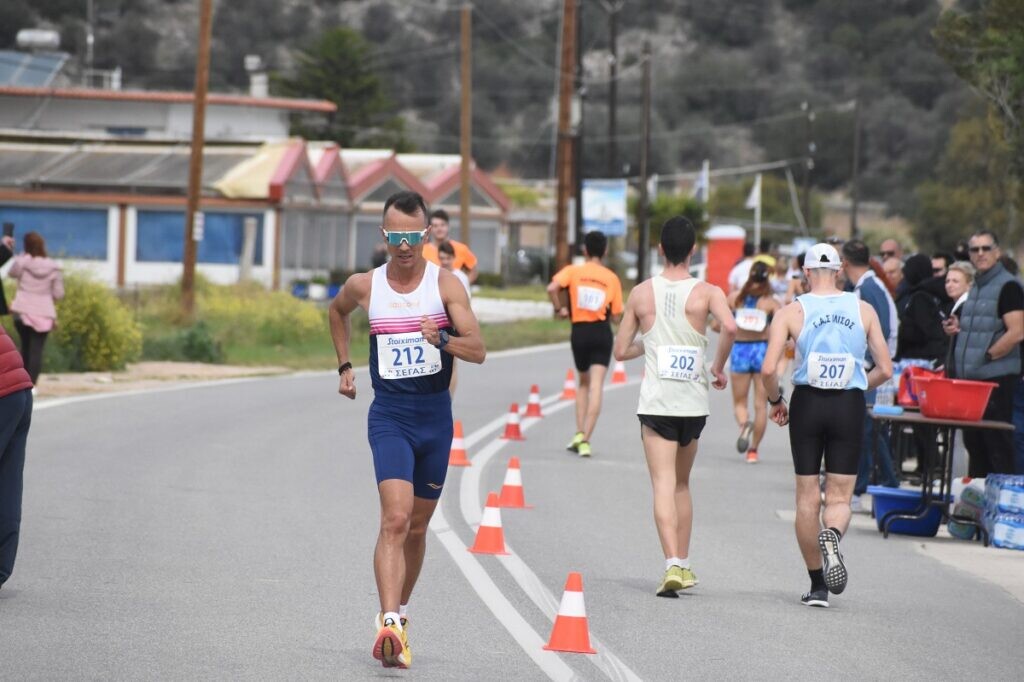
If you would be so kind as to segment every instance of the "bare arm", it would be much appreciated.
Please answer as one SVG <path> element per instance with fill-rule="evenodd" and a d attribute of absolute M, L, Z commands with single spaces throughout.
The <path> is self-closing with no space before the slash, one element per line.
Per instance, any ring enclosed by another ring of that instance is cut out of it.
<path fill-rule="evenodd" d="M 765 357 L 762 363 L 761 375 L 765 386 L 767 396 L 772 400 L 776 400 L 780 396 L 778 370 L 778 366 L 784 352 L 786 344 L 789 338 L 789 328 L 792 309 L 787 306 L 775 315 L 769 331 L 768 344 Z"/>
<path fill-rule="evenodd" d="M 451 336 L 442 350 L 459 359 L 478 364 L 483 363 L 486 353 L 478 322 L 471 308 L 468 296 L 465 289 L 455 276 L 443 270 L 439 278 L 440 292 L 450 319 L 459 336 Z M 440 342 L 439 329 L 432 319 L 425 317 L 421 319 L 421 328 L 427 342 L 436 345 Z"/>
<path fill-rule="evenodd" d="M 725 382 L 724 367 L 729 357 L 737 332 L 737 328 L 733 314 L 725 295 L 719 288 L 711 286 L 709 309 L 714 318 L 720 330 L 720 336 L 716 351 L 715 359 L 711 369 L 716 378 L 713 384 L 716 388 L 725 388 Z"/>
<path fill-rule="evenodd" d="M 474 265 L 472 268 L 463 268 L 464 272 L 465 272 L 470 283 L 475 283 L 479 275 L 478 267 Z"/>
<path fill-rule="evenodd" d="M 998 359 L 1007 355 L 1011 352 L 1016 352 L 1018 346 L 1024 339 L 1024 311 L 1010 311 L 1001 317 L 1008 331 L 987 349 L 989 354 L 993 359 Z"/>
<path fill-rule="evenodd" d="M 861 302 L 861 314 L 867 333 L 868 347 L 875 365 L 873 369 L 868 373 L 868 390 L 874 389 L 889 380 L 893 374 L 893 365 L 886 340 L 882 334 L 880 323 L 876 312 L 869 304 Z"/>
<path fill-rule="evenodd" d="M 339 365 L 349 362 L 349 347 L 351 335 L 351 327 L 350 314 L 368 297 L 370 284 L 369 274 L 361 273 L 350 277 L 329 306 L 329 321 L 331 335 L 338 359 Z M 354 400 L 356 392 L 353 373 L 350 369 L 341 374 L 339 393 Z"/>
<path fill-rule="evenodd" d="M 560 299 L 560 293 L 564 287 L 559 283 L 553 279 L 548 285 L 546 290 L 552 303 L 555 313 L 562 318 L 567 318 L 569 315 L 569 309 L 563 305 Z"/>
<path fill-rule="evenodd" d="M 623 361 L 642 356 L 645 352 L 642 340 L 636 337 L 639 330 L 639 319 L 636 315 L 634 293 L 631 292 L 625 306 L 614 342 L 614 353 L 616 360 Z"/>

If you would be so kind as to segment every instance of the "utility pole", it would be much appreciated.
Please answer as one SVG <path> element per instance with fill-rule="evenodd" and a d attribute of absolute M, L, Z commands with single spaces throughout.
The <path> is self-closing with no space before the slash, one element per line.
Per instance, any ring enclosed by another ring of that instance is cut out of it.
<path fill-rule="evenodd" d="M 582 182 L 583 178 L 583 120 L 585 88 L 583 81 L 582 50 L 583 4 L 579 3 L 576 12 L 575 65 L 574 93 L 575 113 L 572 127 L 574 131 L 573 142 L 573 165 L 574 203 L 574 234 L 575 254 L 582 255 L 583 241 Z"/>
<path fill-rule="evenodd" d="M 648 181 L 650 142 L 651 84 L 651 48 L 649 40 L 645 40 L 643 48 L 642 105 L 641 135 L 642 141 L 640 153 L 640 194 L 637 210 L 637 224 L 639 229 L 637 268 L 637 284 L 641 283 L 647 278 L 650 234 L 649 230 Z"/>
<path fill-rule="evenodd" d="M 556 160 L 557 194 L 555 237 L 556 249 L 555 256 L 557 269 L 570 263 L 568 244 L 568 206 L 570 193 L 572 189 L 573 151 L 572 140 L 573 136 L 571 116 L 576 46 L 576 13 L 577 9 L 576 0 L 564 0 L 561 44 L 558 119 L 558 134 Z"/>
<path fill-rule="evenodd" d="M 609 46 L 609 53 L 608 129 L 607 166 L 607 178 L 613 178 L 618 177 L 620 173 L 617 164 L 617 75 L 618 71 L 617 48 L 617 15 L 622 7 L 621 3 L 617 0 L 614 4 L 601 2 L 608 14 Z"/>
<path fill-rule="evenodd" d="M 182 289 L 182 308 L 186 318 L 191 317 L 194 309 L 194 281 L 197 252 L 195 236 L 193 231 L 200 201 L 205 129 L 205 113 L 210 63 L 210 46 L 212 27 L 212 0 L 200 0 L 199 34 L 193 106 L 193 119 L 187 202 L 185 218 Z"/>
<path fill-rule="evenodd" d="M 471 172 L 472 153 L 471 149 L 472 129 L 472 72 L 471 5 L 467 3 L 461 7 L 461 108 L 460 141 L 461 166 L 460 171 L 461 180 L 460 203 L 460 240 L 468 246 L 470 242 L 470 218 Z"/>
<path fill-rule="evenodd" d="M 858 224 L 859 192 L 859 171 L 861 136 L 861 128 L 859 99 L 855 97 L 853 101 L 854 115 L 854 143 L 851 188 L 851 202 L 850 231 L 852 239 L 860 239 L 860 232 Z"/>
<path fill-rule="evenodd" d="M 816 149 L 816 144 L 814 140 L 814 129 L 815 113 L 812 106 L 808 101 L 802 103 L 801 108 L 806 114 L 806 133 L 807 145 L 806 150 L 807 154 L 805 167 L 804 180 L 804 211 L 805 219 L 809 229 L 812 223 L 811 208 L 811 196 L 810 183 L 811 173 L 814 168 L 814 157 Z"/>

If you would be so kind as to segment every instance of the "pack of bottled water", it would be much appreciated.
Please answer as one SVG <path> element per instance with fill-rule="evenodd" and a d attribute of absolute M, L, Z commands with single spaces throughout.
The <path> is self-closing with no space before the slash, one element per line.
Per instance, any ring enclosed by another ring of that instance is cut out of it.
<path fill-rule="evenodd" d="M 986 478 L 985 491 L 985 508 L 984 523 L 994 546 L 1006 548 L 1024 550 L 1024 476 L 1016 475 L 991 475 Z"/>

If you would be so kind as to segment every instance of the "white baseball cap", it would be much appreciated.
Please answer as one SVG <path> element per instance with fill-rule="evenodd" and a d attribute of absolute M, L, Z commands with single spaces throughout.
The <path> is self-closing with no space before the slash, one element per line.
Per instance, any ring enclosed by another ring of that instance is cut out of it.
<path fill-rule="evenodd" d="M 804 267 L 808 269 L 820 269 L 841 270 L 841 261 L 838 251 L 832 246 L 825 243 L 817 243 L 805 254 Z"/>

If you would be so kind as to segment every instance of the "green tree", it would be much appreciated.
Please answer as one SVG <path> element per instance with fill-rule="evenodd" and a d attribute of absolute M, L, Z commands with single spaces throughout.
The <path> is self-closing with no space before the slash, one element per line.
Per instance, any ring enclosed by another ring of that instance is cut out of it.
<path fill-rule="evenodd" d="M 408 145 L 403 136 L 404 126 L 402 120 L 392 114 L 394 108 L 383 88 L 380 80 L 368 63 L 372 49 L 357 31 L 344 27 L 336 27 L 325 31 L 307 48 L 297 54 L 298 67 L 294 77 L 280 80 L 279 87 L 283 94 L 296 97 L 326 99 L 338 105 L 338 112 L 325 122 L 321 118 L 297 119 L 292 131 L 309 139 L 335 140 L 345 147 L 362 146 L 383 146 L 405 151 Z"/>
<path fill-rule="evenodd" d="M 1009 174 L 1012 152 L 1004 138 L 1000 121 L 992 117 L 977 116 L 959 122 L 954 128 L 936 172 L 936 179 L 922 184 L 917 188 L 918 208 L 914 235 L 921 246 L 929 249 L 940 248 L 948 249 L 959 239 L 966 238 L 979 229 L 988 229 L 999 235 L 1006 244 L 1016 243 L 1021 236 L 1018 216 L 1023 207 L 1017 188 L 1020 183 Z"/>
<path fill-rule="evenodd" d="M 687 217 L 693 223 L 700 241 L 707 229 L 708 225 L 703 204 L 695 199 L 683 194 L 660 194 L 650 202 L 649 216 L 650 238 L 650 244 L 655 247 L 660 241 L 661 229 L 665 222 L 671 218 L 680 215 Z M 635 238 L 637 233 L 638 215 L 638 201 L 630 198 L 629 205 L 629 210 L 634 220 L 634 226 L 631 230 L 631 237 Z"/>
<path fill-rule="evenodd" d="M 1013 150 L 1012 167 L 1018 178 L 1024 178 L 1024 83 L 1024 4 L 1018 0 L 983 0 L 975 11 L 966 13 L 953 10 L 942 13 L 935 32 L 938 50 L 960 77 L 984 94 L 1003 122 L 1003 128 Z"/>
<path fill-rule="evenodd" d="M 762 179 L 762 220 L 766 222 L 797 225 L 798 223 L 793 209 L 788 183 L 784 178 L 773 175 L 763 174 Z M 722 218 L 753 219 L 753 211 L 746 208 L 745 204 L 755 180 L 751 178 L 738 183 L 718 185 L 712 194 L 709 207 L 711 214 Z M 811 219 L 810 225 L 821 225 L 821 201 L 812 193 Z"/>

